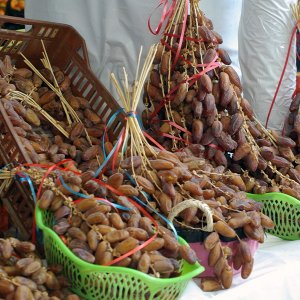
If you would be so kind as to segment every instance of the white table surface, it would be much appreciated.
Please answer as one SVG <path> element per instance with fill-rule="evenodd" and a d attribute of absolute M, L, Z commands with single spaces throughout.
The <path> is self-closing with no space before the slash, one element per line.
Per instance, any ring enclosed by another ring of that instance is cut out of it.
<path fill-rule="evenodd" d="M 180 300 L 201 300 L 206 299 L 227 300 L 300 300 L 300 241 L 285 241 L 273 236 L 268 235 L 264 244 L 260 245 L 255 255 L 254 268 L 249 278 L 244 281 L 239 275 L 235 275 L 231 289 L 215 292 L 205 293 L 197 286 L 197 279 L 195 281 L 190 281 Z"/>

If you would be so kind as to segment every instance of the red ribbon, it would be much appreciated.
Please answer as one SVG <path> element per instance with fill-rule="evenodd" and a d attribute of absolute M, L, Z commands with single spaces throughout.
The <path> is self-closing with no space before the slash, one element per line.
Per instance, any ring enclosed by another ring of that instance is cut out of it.
<path fill-rule="evenodd" d="M 165 148 L 152 138 L 147 132 L 143 131 L 143 133 L 148 140 L 149 140 L 157 147 L 161 150 L 163 150 L 161 151 L 165 150 Z"/>
<path fill-rule="evenodd" d="M 161 17 L 158 25 L 156 29 L 154 31 L 151 27 L 150 22 L 153 12 L 150 16 L 148 20 L 148 27 L 151 33 L 155 35 L 159 34 L 163 25 L 163 24 L 166 20 L 173 12 L 176 4 L 176 0 L 173 0 L 171 5 L 168 9 L 168 0 L 161 0 L 159 5 L 157 6 L 155 10 L 159 8 L 159 7 L 163 5 L 163 9 Z M 179 58 L 180 54 L 180 53 L 184 39 L 184 35 L 186 27 L 187 20 L 188 14 L 188 10 L 189 0 L 185 0 L 184 15 L 181 31 L 179 38 L 178 48 L 177 48 L 172 68 L 174 68 Z"/>
<path fill-rule="evenodd" d="M 148 27 L 151 33 L 155 35 L 158 35 L 160 32 L 164 22 L 165 22 L 167 18 L 171 15 L 174 10 L 175 4 L 176 4 L 176 0 L 173 0 L 169 8 L 168 7 L 168 0 L 160 0 L 160 1 L 159 5 L 155 8 L 154 12 L 153 11 L 148 19 Z M 163 6 L 162 14 L 159 22 L 156 29 L 154 31 L 152 28 L 150 23 L 153 13 L 161 6 Z"/>
<path fill-rule="evenodd" d="M 285 74 L 286 68 L 287 67 L 290 54 L 293 42 L 293 40 L 298 28 L 298 24 L 300 21 L 300 20 L 298 20 L 295 25 L 292 32 L 290 39 L 288 50 L 285 61 L 283 69 L 277 86 L 276 89 L 274 96 L 272 100 L 271 105 L 269 109 L 265 126 L 267 128 L 271 113 L 277 97 L 280 87 L 282 83 L 283 78 Z"/>
<path fill-rule="evenodd" d="M 296 76 L 296 87 L 292 97 L 293 100 L 297 94 L 300 93 L 300 73 L 298 72 Z"/>
<path fill-rule="evenodd" d="M 72 166 L 74 163 L 75 162 L 71 159 L 65 159 L 54 165 L 50 166 L 43 176 L 37 192 L 37 201 L 39 200 L 40 196 L 43 186 L 43 184 L 45 180 L 53 170 L 57 169 L 60 165 L 62 165 L 66 163 L 70 163 Z M 69 170 L 68 169 L 68 166 L 65 168 L 60 170 L 65 171 Z"/>
<path fill-rule="evenodd" d="M 183 132 L 184 132 L 191 136 L 192 135 L 190 131 L 189 131 L 185 128 L 172 121 L 168 120 L 161 120 L 161 121 L 170 125 L 178 129 Z M 157 122 L 160 120 L 157 120 L 153 122 Z"/>
<path fill-rule="evenodd" d="M 65 159 L 58 163 L 51 166 L 42 164 L 31 164 L 27 163 L 19 166 L 20 167 L 22 166 L 27 167 L 31 167 L 48 168 L 47 172 L 43 175 L 41 182 L 39 186 L 36 198 L 36 201 L 38 201 L 41 193 L 44 180 L 48 177 L 52 170 L 59 169 L 63 171 L 67 171 L 70 165 L 74 165 L 74 161 L 71 159 Z M 35 215 L 33 216 L 32 231 L 32 241 L 35 245 L 36 241 L 36 224 Z M 68 163 L 67 167 L 63 168 L 59 168 L 60 164 L 61 165 L 67 163 Z"/>
<path fill-rule="evenodd" d="M 163 40 L 161 38 L 161 41 L 162 45 L 163 45 L 173 53 L 176 53 L 176 49 L 173 48 L 167 43 Z M 182 55 L 179 55 L 179 58 L 183 61 L 190 65 L 192 65 L 192 62 L 191 62 L 183 57 Z"/>
<path fill-rule="evenodd" d="M 79 203 L 85 200 L 91 199 L 95 199 L 96 201 L 99 200 L 106 203 L 114 208 L 116 212 L 117 211 L 118 212 L 119 211 L 115 206 L 113 203 L 108 200 L 104 198 L 94 197 L 90 198 L 80 198 L 73 201 L 74 205 L 75 204 Z"/>
<path fill-rule="evenodd" d="M 128 252 L 104 265 L 105 266 L 109 266 L 114 264 L 128 257 L 147 246 L 148 245 L 157 237 L 158 233 L 158 225 L 156 221 L 144 208 L 128 197 L 126 198 L 135 206 L 146 216 L 151 220 L 154 225 L 156 229 L 156 231 L 153 236 L 146 241 L 144 243 Z M 125 196 L 125 195 L 121 193 L 116 189 L 102 181 L 95 179 L 93 180 L 105 187 L 114 193 L 120 196 Z"/>
<path fill-rule="evenodd" d="M 185 143 L 186 144 L 191 144 L 191 142 L 189 142 L 189 141 L 179 137 L 166 133 L 164 133 L 158 130 L 156 130 L 157 133 L 162 136 L 165 137 L 175 140 L 181 141 Z"/>
<path fill-rule="evenodd" d="M 203 64 L 197 65 L 205 68 L 200 72 L 199 73 L 192 76 L 187 79 L 182 81 L 176 86 L 164 97 L 160 103 L 156 108 L 154 112 L 151 114 L 150 119 L 151 120 L 156 116 L 161 109 L 162 109 L 166 102 L 170 101 L 170 96 L 176 92 L 180 85 L 181 84 L 187 82 L 189 83 L 189 87 L 190 86 L 196 82 L 202 75 L 220 66 L 220 63 L 216 61 L 218 57 L 218 55 L 214 56 L 216 57 L 209 63 L 207 64 Z"/>
<path fill-rule="evenodd" d="M 185 30 L 187 21 L 188 13 L 188 8 L 189 0 L 186 0 L 185 3 L 184 17 L 182 27 L 181 33 L 180 34 L 180 38 L 178 46 L 174 60 L 172 67 L 172 69 L 174 69 L 179 58 L 180 53 L 182 46 L 183 43 Z"/>
<path fill-rule="evenodd" d="M 217 145 L 211 143 L 206 146 L 213 148 L 222 152 L 225 152 L 225 150 L 221 147 Z"/>

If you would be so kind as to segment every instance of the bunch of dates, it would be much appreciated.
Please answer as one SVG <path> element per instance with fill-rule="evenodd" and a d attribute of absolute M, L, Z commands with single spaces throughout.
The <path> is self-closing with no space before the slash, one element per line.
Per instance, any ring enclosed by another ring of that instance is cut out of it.
<path fill-rule="evenodd" d="M 78 296 L 71 293 L 68 291 L 69 283 L 61 273 L 63 268 L 59 265 L 44 266 L 42 261 L 35 252 L 35 245 L 26 241 L 20 241 L 14 238 L 9 238 L 7 239 L 0 239 L 0 298 L 8 300 L 54 300 L 58 299 L 77 300 L 81 300 Z"/>
<path fill-rule="evenodd" d="M 181 149 L 190 143 L 200 145 L 205 149 L 207 159 L 218 166 L 231 167 L 233 171 L 242 174 L 242 169 L 250 172 L 252 177 L 260 181 L 260 188 L 255 188 L 254 193 L 264 193 L 270 191 L 280 191 L 300 199 L 300 181 L 295 154 L 296 143 L 291 139 L 264 128 L 255 117 L 251 106 L 247 100 L 242 97 L 242 87 L 238 74 L 231 65 L 231 60 L 227 52 L 220 46 L 223 41 L 221 36 L 215 32 L 211 21 L 202 13 L 197 4 L 190 2 L 190 14 L 187 20 L 186 26 L 183 26 L 183 14 L 176 15 L 165 31 L 155 57 L 149 79 L 145 86 L 144 101 L 146 108 L 142 115 L 143 123 L 151 135 L 167 149 L 174 151 Z M 297 139 L 297 128 L 299 120 L 299 98 L 296 97 L 291 106 L 290 124 L 294 126 L 293 137 Z M 180 50 L 180 56 L 176 55 L 182 30 L 185 38 Z M 219 63 L 214 69 L 203 73 L 204 67 Z M 178 1 L 174 13 L 179 12 L 182 2 Z"/>
<path fill-rule="evenodd" d="M 17 68 L 13 67 L 9 56 L 6 56 L 0 66 L 2 78 L 0 78 L 0 91 L 3 98 L 1 100 L 7 115 L 13 126 L 15 131 L 33 163 L 56 163 L 66 158 L 73 158 L 81 168 L 83 170 L 92 169 L 96 169 L 103 158 L 101 148 L 99 147 L 104 130 L 104 126 L 99 117 L 92 109 L 90 103 L 87 99 L 73 95 L 71 87 L 71 79 L 66 75 L 58 67 L 53 67 L 54 75 L 57 83 L 64 97 L 76 113 L 82 122 L 73 122 L 69 125 L 60 99 L 55 92 L 48 88 L 38 76 L 30 70 L 26 68 Z M 67 138 L 37 110 L 27 105 L 25 100 L 22 102 L 10 96 L 10 92 L 18 90 L 34 99 L 38 105 L 57 121 L 60 126 L 69 134 L 69 138 Z M 54 78 L 50 70 L 45 68 L 40 70 L 42 74 L 50 83 L 54 85 Z"/>
<path fill-rule="evenodd" d="M 62 174 L 65 184 L 74 191 L 88 194 L 91 197 L 72 204 L 66 200 L 76 196 L 62 185 L 49 188 L 45 188 L 38 202 L 39 209 L 52 211 L 55 221 L 52 229 L 63 238 L 66 244 L 72 251 L 76 255 L 87 262 L 100 265 L 110 265 L 115 259 L 133 250 L 132 254 L 113 264 L 119 266 L 133 268 L 156 277 L 165 278 L 179 276 L 181 267 L 181 259 L 185 259 L 190 264 L 196 263 L 197 258 L 193 250 L 187 246 L 179 244 L 170 230 L 159 224 L 156 228 L 150 218 L 143 216 L 133 203 L 125 197 L 133 194 L 128 190 L 136 190 L 130 185 L 122 185 L 123 175 L 117 172 L 109 177 L 107 183 L 125 195 L 119 196 L 109 191 L 93 180 L 94 172 L 88 171 L 78 175 L 68 171 Z M 116 210 L 108 203 L 98 202 L 99 196 L 128 209 L 128 211 Z M 134 251 L 157 232 L 157 237 L 139 251 Z"/>

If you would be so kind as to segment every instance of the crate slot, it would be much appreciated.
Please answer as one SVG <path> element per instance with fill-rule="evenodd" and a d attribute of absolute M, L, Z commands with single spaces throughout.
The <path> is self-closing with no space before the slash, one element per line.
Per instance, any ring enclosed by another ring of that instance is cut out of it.
<path fill-rule="evenodd" d="M 44 37 L 49 37 L 52 31 L 52 29 L 53 28 L 49 27 L 44 34 Z"/>
<path fill-rule="evenodd" d="M 11 51 L 15 46 L 17 42 L 17 40 L 11 40 L 7 46 L 3 51 L 7 53 L 8 54 L 10 53 L 8 52 L 12 52 Z"/>
<path fill-rule="evenodd" d="M 12 40 L 5 39 L 7 40 L 4 40 L 1 44 L 1 46 L 0 51 L 6 53 L 7 53 L 8 49 L 7 48 L 9 45 L 11 41 Z"/>
<path fill-rule="evenodd" d="M 12 46 L 11 44 L 10 50 L 10 54 L 15 53 L 19 50 L 18 49 L 22 46 L 23 41 L 21 41 L 15 40 L 14 44 Z"/>
<path fill-rule="evenodd" d="M 83 49 L 81 46 L 77 51 L 76 51 L 79 56 L 84 60 L 85 59 Z"/>
<path fill-rule="evenodd" d="M 98 94 L 96 90 L 93 90 L 92 96 L 90 97 L 89 101 L 91 106 L 93 107 L 95 102 L 97 101 Z"/>
<path fill-rule="evenodd" d="M 78 72 L 78 68 L 75 64 L 70 70 L 69 74 L 68 74 L 72 82 L 72 85 L 74 85 L 74 82 L 73 81 L 76 76 Z"/>
<path fill-rule="evenodd" d="M 16 53 L 23 52 L 27 47 L 29 42 L 27 41 L 20 41 L 17 45 L 15 52 Z"/>
<path fill-rule="evenodd" d="M 104 115 L 103 118 L 103 120 L 108 120 L 111 116 L 112 110 L 108 107 L 110 106 L 105 107 L 107 108 L 107 110 Z"/>
<path fill-rule="evenodd" d="M 50 37 L 51 38 L 53 38 L 54 39 L 58 33 L 59 32 L 59 28 L 55 28 L 52 33 Z"/>
<path fill-rule="evenodd" d="M 63 71 L 64 71 L 65 74 L 69 76 L 70 72 L 70 68 L 71 70 L 74 64 L 72 61 L 71 62 L 67 64 Z"/>
<path fill-rule="evenodd" d="M 38 36 L 42 37 L 46 29 L 46 27 L 42 26 L 38 32 L 37 35 Z"/>
<path fill-rule="evenodd" d="M 83 93 L 81 92 L 84 88 L 84 87 L 88 85 L 88 80 L 83 76 L 82 75 L 82 79 L 77 83 L 76 88 L 81 95 Z"/>
<path fill-rule="evenodd" d="M 88 84 L 87 86 L 83 88 L 82 95 L 84 98 L 88 98 L 88 95 L 92 89 L 92 85 L 91 84 L 87 82 Z"/>
<path fill-rule="evenodd" d="M 92 107 L 99 116 L 100 114 L 102 118 L 102 112 L 104 108 L 103 106 L 107 105 L 102 101 L 103 99 L 101 96 L 97 95 L 96 99 L 93 100 L 93 104 Z"/>
<path fill-rule="evenodd" d="M 112 131 L 114 135 L 115 135 L 120 132 L 122 127 L 123 127 L 122 123 L 121 123 L 117 121 L 117 124 L 114 124 L 117 126 L 114 127 Z"/>
<path fill-rule="evenodd" d="M 76 79 L 74 81 L 74 85 L 73 85 L 75 89 L 79 92 L 80 92 L 80 88 L 79 88 L 81 85 L 83 80 L 85 79 L 82 73 L 80 71 L 77 75 Z"/>

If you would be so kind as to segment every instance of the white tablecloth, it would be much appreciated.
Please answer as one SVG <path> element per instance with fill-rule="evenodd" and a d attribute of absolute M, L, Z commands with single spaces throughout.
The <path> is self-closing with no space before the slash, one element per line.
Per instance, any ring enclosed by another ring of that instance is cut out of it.
<path fill-rule="evenodd" d="M 180 300 L 200 300 L 204 299 L 227 300 L 300 300 L 300 241 L 285 241 L 270 235 L 268 235 L 264 244 L 261 244 L 255 255 L 255 260 L 253 272 L 248 279 L 244 280 L 238 275 L 234 276 L 233 284 L 230 289 L 216 292 L 205 293 L 192 281 L 190 281 Z"/>

